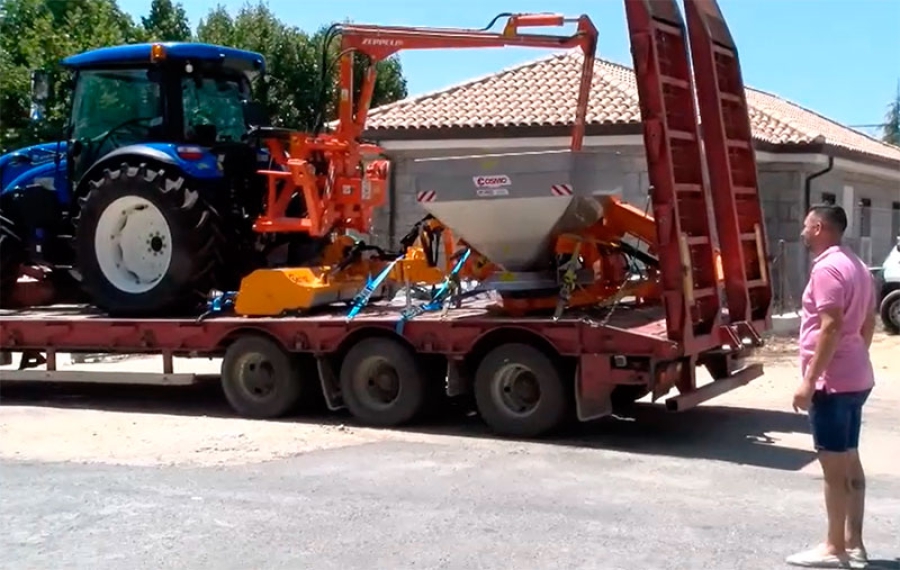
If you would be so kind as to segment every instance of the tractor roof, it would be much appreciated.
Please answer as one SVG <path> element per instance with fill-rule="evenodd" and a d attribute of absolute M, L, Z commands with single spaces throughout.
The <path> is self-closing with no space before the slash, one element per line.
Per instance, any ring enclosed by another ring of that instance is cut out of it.
<path fill-rule="evenodd" d="M 63 67 L 74 69 L 94 68 L 109 65 L 131 65 L 148 64 L 163 58 L 168 59 L 205 61 L 213 61 L 222 60 L 226 67 L 240 71 L 249 75 L 254 75 L 264 70 L 265 64 L 264 57 L 259 53 L 203 43 L 181 42 L 162 42 L 158 43 L 129 44 L 94 49 L 65 58 L 62 62 Z"/>

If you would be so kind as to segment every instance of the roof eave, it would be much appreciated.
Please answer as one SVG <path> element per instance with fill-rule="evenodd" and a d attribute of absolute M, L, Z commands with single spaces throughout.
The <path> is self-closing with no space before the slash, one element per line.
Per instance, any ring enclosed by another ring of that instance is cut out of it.
<path fill-rule="evenodd" d="M 409 128 L 397 127 L 367 129 L 363 135 L 366 139 L 380 141 L 432 141 L 469 139 L 469 140 L 530 138 L 567 136 L 571 134 L 571 125 L 516 125 L 514 126 L 480 126 L 476 127 L 464 126 L 416 127 Z M 900 169 L 900 161 L 827 143 L 813 142 L 787 143 L 774 143 L 754 138 L 754 148 L 759 151 L 782 155 L 811 154 L 828 155 L 872 166 L 891 169 Z M 642 135 L 642 123 L 632 122 L 628 123 L 590 124 L 586 126 L 585 136 L 594 136 Z"/>
<path fill-rule="evenodd" d="M 896 160 L 825 142 L 825 143 L 812 142 L 808 143 L 771 143 L 763 141 L 756 141 L 754 147 L 758 150 L 787 156 L 799 154 L 817 154 L 854 161 L 870 166 L 892 169 L 900 172 L 900 160 Z"/>
<path fill-rule="evenodd" d="M 449 126 L 418 128 L 377 128 L 365 130 L 363 136 L 368 139 L 383 141 L 433 141 L 451 139 L 503 139 L 568 136 L 572 131 L 572 126 L 563 124 L 551 125 L 507 125 L 473 127 L 467 126 Z M 608 123 L 604 124 L 588 124 L 585 131 L 585 136 L 620 135 L 642 134 L 642 127 L 640 123 Z"/>

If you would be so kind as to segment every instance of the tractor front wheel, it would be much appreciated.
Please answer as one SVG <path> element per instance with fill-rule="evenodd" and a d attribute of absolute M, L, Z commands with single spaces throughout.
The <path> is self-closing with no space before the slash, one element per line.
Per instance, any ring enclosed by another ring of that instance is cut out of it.
<path fill-rule="evenodd" d="M 144 164 L 123 163 L 119 168 L 106 170 L 98 179 L 93 180 L 76 219 L 76 250 L 83 287 L 95 305 L 112 315 L 141 316 L 145 315 L 166 316 L 197 310 L 210 289 L 215 286 L 214 278 L 223 264 L 223 235 L 217 226 L 218 216 L 204 201 L 196 189 L 189 188 L 183 176 Z"/>

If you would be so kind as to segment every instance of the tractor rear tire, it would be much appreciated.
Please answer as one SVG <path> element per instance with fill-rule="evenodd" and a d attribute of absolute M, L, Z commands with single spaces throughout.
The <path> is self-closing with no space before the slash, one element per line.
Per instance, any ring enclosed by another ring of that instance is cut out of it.
<path fill-rule="evenodd" d="M 15 286 L 21 271 L 22 266 L 26 259 L 26 254 L 24 245 L 16 230 L 15 224 L 0 211 L 0 303 L 5 305 Z"/>
<path fill-rule="evenodd" d="M 215 287 L 215 279 L 224 265 L 225 239 L 219 227 L 219 216 L 203 199 L 197 189 L 190 188 L 182 174 L 142 163 L 123 162 L 120 167 L 107 169 L 90 184 L 90 190 L 84 198 L 75 222 L 75 239 L 77 260 L 84 290 L 97 307 L 114 316 L 173 316 L 201 311 L 201 305 L 211 289 Z"/>

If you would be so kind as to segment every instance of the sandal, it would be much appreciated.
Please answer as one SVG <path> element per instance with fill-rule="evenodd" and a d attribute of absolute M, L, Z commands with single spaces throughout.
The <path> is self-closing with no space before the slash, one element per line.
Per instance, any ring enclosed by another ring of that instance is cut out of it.
<path fill-rule="evenodd" d="M 850 558 L 847 554 L 841 555 L 837 555 L 829 554 L 821 545 L 812 549 L 797 553 L 787 557 L 786 562 L 789 565 L 808 568 L 853 568 L 850 564 Z"/>

